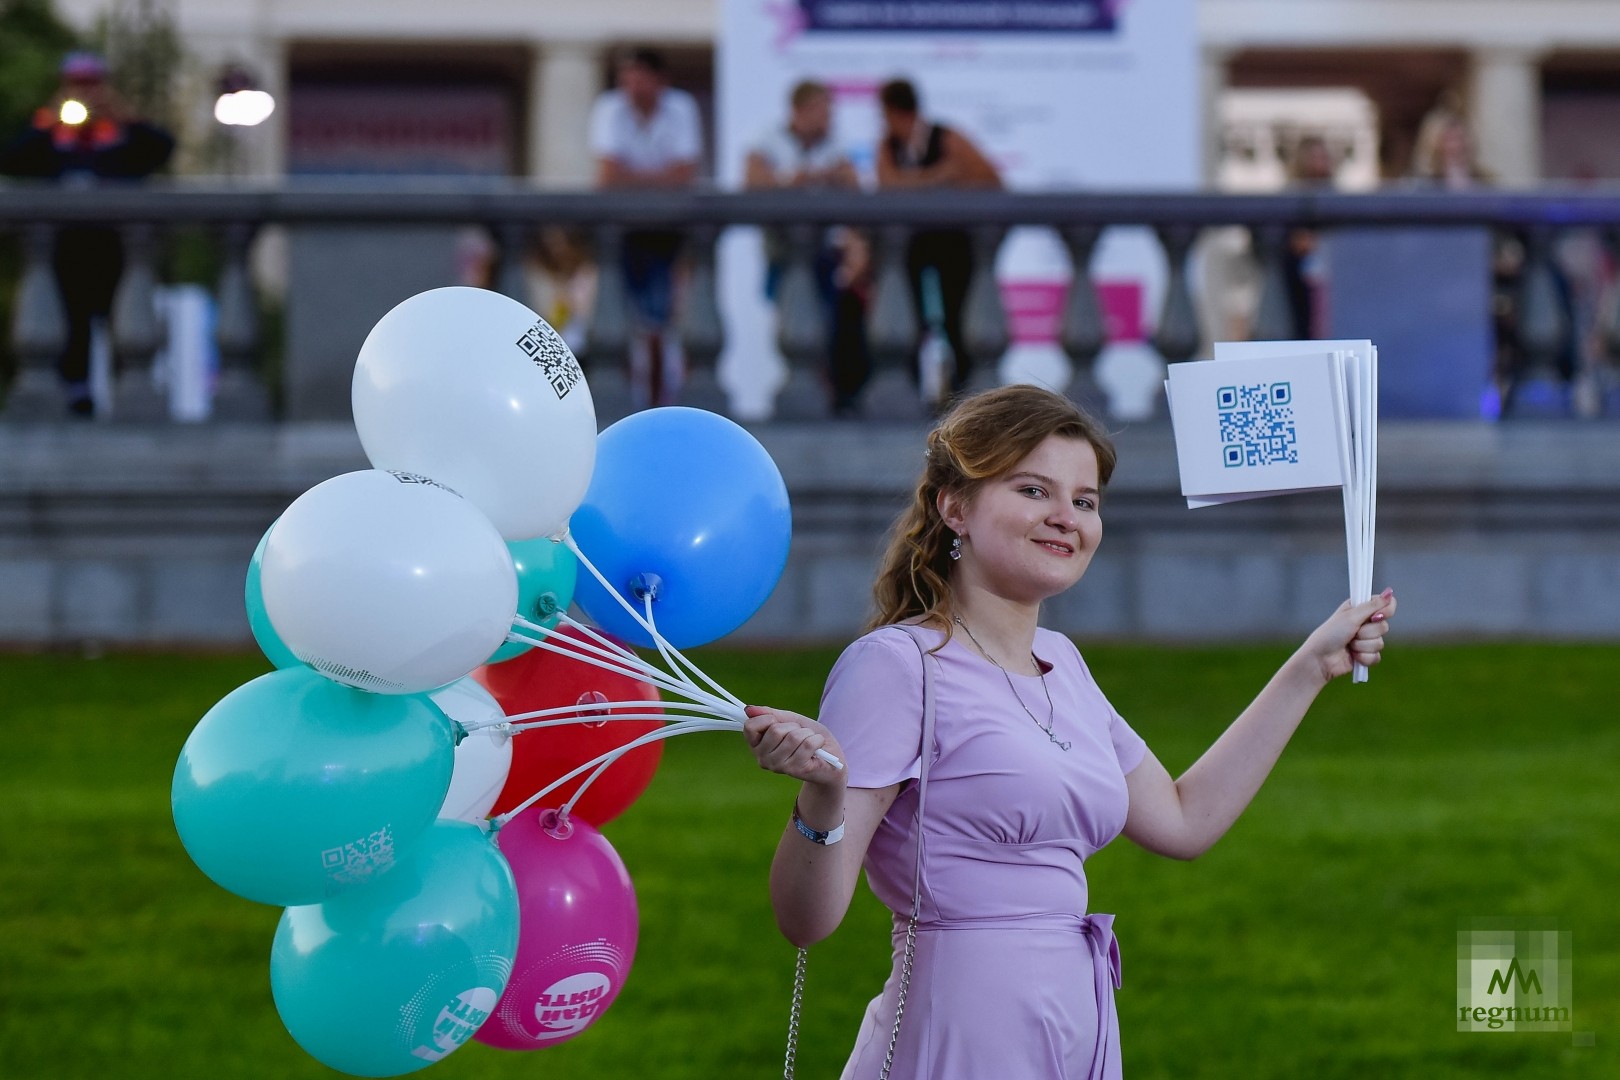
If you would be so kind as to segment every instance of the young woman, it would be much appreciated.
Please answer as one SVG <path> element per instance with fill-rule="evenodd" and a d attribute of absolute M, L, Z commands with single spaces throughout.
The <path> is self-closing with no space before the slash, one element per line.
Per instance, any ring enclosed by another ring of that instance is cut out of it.
<path fill-rule="evenodd" d="M 867 1013 L 843 1076 L 868 1080 L 882 1074 L 899 1003 L 914 890 L 925 662 L 932 666 L 935 715 L 922 828 L 921 898 L 906 1004 L 890 1076 L 932 1080 L 1073 1080 L 1120 1077 L 1119 1036 L 1111 991 L 1120 984 L 1112 915 L 1089 914 L 1084 860 L 1120 833 L 1159 855 L 1193 859 L 1223 835 L 1251 800 L 1320 689 L 1357 663 L 1376 664 L 1395 601 L 1391 591 L 1361 605 L 1344 604 L 1303 643 L 1234 723 L 1184 775 L 1175 780 L 1102 694 L 1072 642 L 1037 625 L 1040 603 L 1079 582 L 1102 539 L 1102 497 L 1116 460 L 1101 426 L 1061 396 L 1030 386 L 1012 386 L 967 398 L 929 436 L 924 474 L 912 504 L 898 521 L 876 584 L 876 628 L 846 649 L 827 680 L 819 722 L 785 711 L 752 706 L 746 732 L 760 766 L 804 781 L 771 869 L 771 895 L 779 926 L 790 942 L 803 947 L 830 935 L 845 914 L 863 864 L 874 892 L 895 914 L 895 970 Z M 847 763 L 841 771 L 814 755 L 820 748 Z"/>

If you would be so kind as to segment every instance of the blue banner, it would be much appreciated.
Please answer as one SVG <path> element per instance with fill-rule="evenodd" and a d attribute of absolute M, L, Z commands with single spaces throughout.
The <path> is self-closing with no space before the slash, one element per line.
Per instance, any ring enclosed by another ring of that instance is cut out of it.
<path fill-rule="evenodd" d="M 1120 0 L 798 0 L 805 30 L 835 32 L 1015 32 L 1019 33 L 1064 32 L 1106 33 L 1115 31 Z"/>

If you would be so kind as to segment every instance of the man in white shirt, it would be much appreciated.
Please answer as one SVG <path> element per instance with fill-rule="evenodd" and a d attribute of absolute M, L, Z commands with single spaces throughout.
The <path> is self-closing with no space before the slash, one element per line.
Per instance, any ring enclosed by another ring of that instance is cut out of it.
<path fill-rule="evenodd" d="M 692 96 L 667 85 L 665 61 L 659 52 L 640 48 L 623 56 L 617 68 L 617 89 L 601 94 L 593 108 L 590 125 L 590 147 L 597 164 L 597 187 L 607 189 L 673 189 L 689 186 L 695 181 L 702 152 L 701 120 Z M 674 301 L 674 265 L 681 243 L 681 233 L 668 230 L 635 230 L 624 236 L 623 269 L 639 332 L 631 364 L 647 371 L 647 404 L 666 404 L 664 368 L 671 360 L 671 390 L 679 378 L 680 361 L 674 346 L 666 349 L 663 339 L 671 319 Z"/>
<path fill-rule="evenodd" d="M 752 147 L 745 160 L 745 185 L 749 190 L 822 188 L 859 189 L 859 178 L 846 152 L 832 138 L 831 94 L 826 84 L 806 79 L 793 87 L 787 124 L 773 125 Z M 815 272 L 827 323 L 828 372 L 835 414 L 851 415 L 868 371 L 864 329 L 864 301 L 855 287 L 865 246 L 849 229 L 833 229 L 816 253 Z M 788 258 L 787 244 L 778 230 L 766 230 L 764 239 L 767 260 L 766 295 L 773 300 Z"/>

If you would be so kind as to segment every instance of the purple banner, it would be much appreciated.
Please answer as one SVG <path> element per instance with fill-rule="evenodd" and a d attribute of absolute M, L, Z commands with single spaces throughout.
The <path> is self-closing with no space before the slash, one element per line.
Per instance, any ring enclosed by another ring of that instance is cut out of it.
<path fill-rule="evenodd" d="M 1071 32 L 1106 33 L 1116 30 L 1118 9 L 1124 0 L 798 0 L 805 30 L 832 32 L 1006 32 L 1029 33 Z"/>

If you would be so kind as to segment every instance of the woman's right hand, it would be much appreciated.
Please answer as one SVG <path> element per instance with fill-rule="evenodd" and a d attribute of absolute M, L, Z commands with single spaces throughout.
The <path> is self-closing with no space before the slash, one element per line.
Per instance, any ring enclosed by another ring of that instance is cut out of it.
<path fill-rule="evenodd" d="M 837 787 L 845 786 L 846 772 L 815 755 L 817 750 L 825 750 L 842 761 L 844 757 L 842 749 L 830 731 L 818 722 L 796 713 L 759 706 L 747 706 L 744 734 L 761 768 L 799 779 L 808 783 Z"/>

